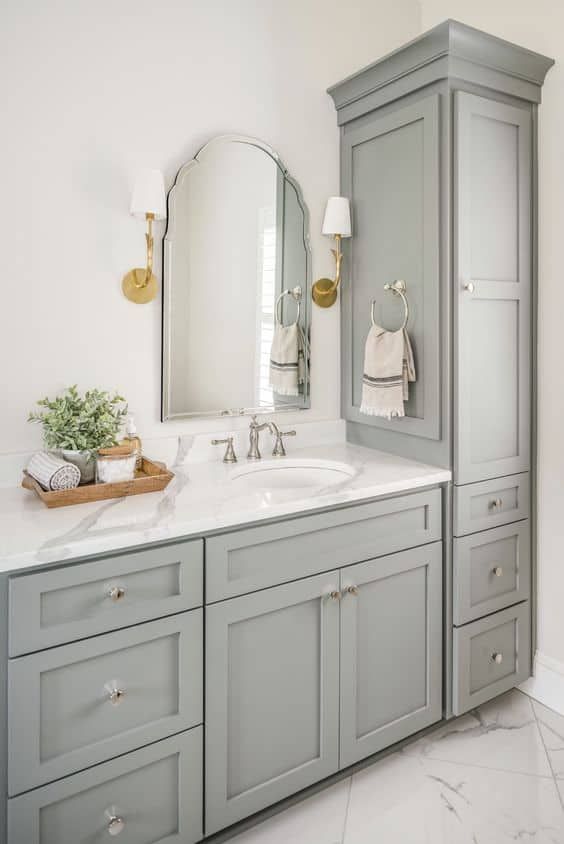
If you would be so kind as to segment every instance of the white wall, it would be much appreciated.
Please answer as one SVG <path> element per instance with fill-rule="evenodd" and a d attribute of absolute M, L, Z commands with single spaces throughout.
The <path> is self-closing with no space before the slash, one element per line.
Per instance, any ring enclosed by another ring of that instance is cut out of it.
<path fill-rule="evenodd" d="M 539 190 L 540 229 L 539 234 L 539 567 L 539 601 L 538 646 L 542 654 L 564 665 L 564 394 L 562 331 L 562 315 L 564 311 L 564 267 L 562 245 L 564 226 L 564 206 L 562 200 L 564 189 L 564 4 L 559 0 L 494 0 L 422 0 L 422 31 L 448 18 L 454 18 L 554 58 L 557 63 L 549 72 L 543 91 L 543 102 L 540 109 Z"/>
<path fill-rule="evenodd" d="M 0 140 L 0 229 L 2 240 L 0 327 L 0 452 L 26 451 L 40 445 L 40 430 L 25 423 L 34 400 L 76 382 L 82 387 L 118 388 L 126 395 L 144 437 L 225 427 L 225 421 L 160 425 L 160 301 L 137 307 L 121 296 L 122 274 L 144 261 L 144 225 L 128 216 L 129 192 L 138 167 L 161 167 L 169 185 L 179 166 L 213 135 L 231 132 L 259 137 L 274 146 L 301 185 L 311 216 L 314 278 L 332 271 L 329 242 L 319 234 L 325 198 L 338 191 L 338 134 L 335 111 L 325 88 L 417 34 L 420 22 L 417 0 L 349 0 L 345 6 L 335 0 L 118 0 L 49 0 L 4 0 L 0 13 L 0 101 L 3 107 Z M 339 314 L 336 308 L 314 314 L 312 349 L 312 409 L 299 415 L 300 420 L 339 417 Z"/>

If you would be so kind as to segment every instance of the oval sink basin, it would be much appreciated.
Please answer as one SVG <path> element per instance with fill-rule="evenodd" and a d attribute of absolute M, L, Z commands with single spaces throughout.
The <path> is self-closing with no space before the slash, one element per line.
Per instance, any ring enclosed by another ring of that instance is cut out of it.
<path fill-rule="evenodd" d="M 321 488 L 334 486 L 355 476 L 355 470 L 347 464 L 325 460 L 280 458 L 276 460 L 262 460 L 255 464 L 248 464 L 234 470 L 231 475 L 231 480 L 248 489 L 259 490 Z"/>

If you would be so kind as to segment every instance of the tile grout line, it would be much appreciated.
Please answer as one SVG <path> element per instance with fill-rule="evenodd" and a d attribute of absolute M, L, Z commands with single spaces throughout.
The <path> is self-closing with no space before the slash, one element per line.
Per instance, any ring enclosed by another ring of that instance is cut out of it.
<path fill-rule="evenodd" d="M 563 810 L 564 810 L 564 796 L 560 789 L 557 778 L 555 773 L 550 754 L 547 747 L 534 705 L 531 699 L 531 708 L 533 712 L 538 733 L 540 737 L 548 762 L 552 774 L 552 778 Z"/>
<path fill-rule="evenodd" d="M 349 787 L 347 797 L 347 801 L 344 819 L 341 838 L 341 844 L 345 844 L 345 838 L 351 797 L 353 777 L 355 775 L 351 775 L 349 779 Z"/>

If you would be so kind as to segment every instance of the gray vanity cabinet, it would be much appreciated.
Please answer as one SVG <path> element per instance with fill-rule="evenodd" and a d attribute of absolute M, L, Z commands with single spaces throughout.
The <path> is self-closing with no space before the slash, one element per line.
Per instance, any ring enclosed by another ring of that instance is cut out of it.
<path fill-rule="evenodd" d="M 339 571 L 335 571 L 208 606 L 206 613 L 206 741 L 205 832 L 211 834 L 337 771 L 339 764 Z"/>
<path fill-rule="evenodd" d="M 457 320 L 455 330 L 455 436 L 454 461 L 455 483 L 464 484 L 528 471 L 530 447 L 531 361 L 531 219 L 532 135 L 530 110 L 458 91 L 454 95 L 455 182 L 456 210 L 454 282 Z"/>
<path fill-rule="evenodd" d="M 343 407 L 349 441 L 452 469 L 454 486 L 446 508 L 446 715 L 458 714 L 521 681 L 530 668 L 535 616 L 534 494 L 535 452 L 536 307 L 537 287 L 537 124 L 542 85 L 553 60 L 450 19 L 331 88 L 341 133 L 341 192 L 352 200 L 353 236 L 346 240 L 342 287 Z M 399 278 L 405 281 L 409 312 L 408 326 L 418 374 L 402 419 L 384 420 L 359 414 L 363 369 L 363 346 L 369 324 L 371 299 L 377 300 L 377 320 L 391 331 L 399 325 L 402 303 L 383 287 Z M 488 663 L 479 643 L 496 637 L 498 629 L 505 632 L 507 658 L 502 666 Z M 518 611 L 518 634 L 509 648 L 510 626 L 492 617 L 492 633 L 473 635 L 488 614 Z M 499 541 L 480 534 L 491 528 L 499 530 Z"/>
<path fill-rule="evenodd" d="M 342 604 L 341 608 L 340 767 L 345 767 L 398 741 L 440 720 L 442 712 L 442 547 L 441 542 L 349 567 L 341 572 Z"/>

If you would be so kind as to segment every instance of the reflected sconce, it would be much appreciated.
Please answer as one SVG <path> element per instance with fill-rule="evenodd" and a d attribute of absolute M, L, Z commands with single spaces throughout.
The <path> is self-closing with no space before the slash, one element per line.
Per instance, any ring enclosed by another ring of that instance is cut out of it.
<path fill-rule="evenodd" d="M 316 281 L 312 288 L 312 298 L 317 305 L 324 308 L 332 306 L 336 301 L 338 289 L 341 279 L 341 267 L 343 255 L 341 248 L 341 238 L 351 236 L 351 221 L 349 200 L 345 197 L 336 196 L 328 198 L 322 229 L 322 234 L 334 237 L 335 241 L 335 248 L 331 250 L 334 256 L 336 265 L 335 279 L 322 278 Z"/>
<path fill-rule="evenodd" d="M 158 287 L 156 278 L 153 272 L 153 247 L 154 243 L 152 228 L 153 220 L 166 220 L 166 200 L 163 175 L 159 170 L 148 169 L 140 172 L 135 183 L 131 201 L 130 212 L 133 216 L 147 220 L 146 244 L 147 248 L 147 259 L 145 268 L 136 268 L 129 271 L 124 277 L 122 283 L 122 289 L 124 294 L 129 300 L 138 304 L 148 303 L 156 297 Z"/>

